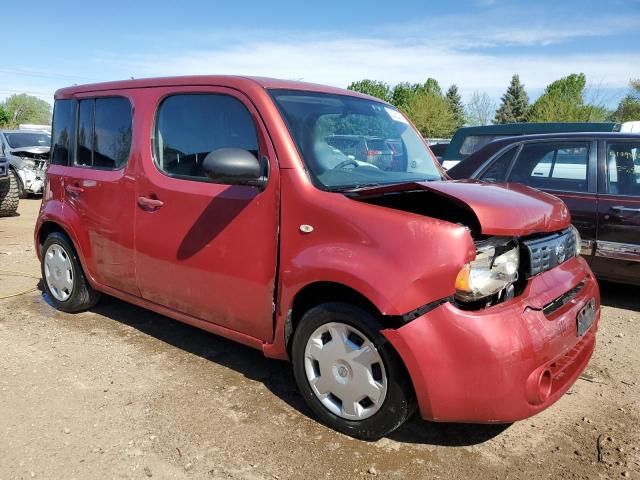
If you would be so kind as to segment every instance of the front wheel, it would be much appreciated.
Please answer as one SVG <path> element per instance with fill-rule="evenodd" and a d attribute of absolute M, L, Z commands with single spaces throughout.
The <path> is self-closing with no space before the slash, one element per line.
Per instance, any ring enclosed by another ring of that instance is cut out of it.
<path fill-rule="evenodd" d="M 95 305 L 101 295 L 91 287 L 87 281 L 74 248 L 67 236 L 57 231 L 49 235 L 44 242 L 42 249 L 42 257 L 41 268 L 45 289 L 53 305 L 58 309 L 65 312 L 72 313 L 88 309 Z"/>
<path fill-rule="evenodd" d="M 11 169 L 10 170 L 10 175 L 12 176 L 15 183 L 17 187 L 18 197 L 21 199 L 25 199 L 29 196 L 23 185 L 22 181 L 15 170 Z"/>
<path fill-rule="evenodd" d="M 295 332 L 292 347 L 292 359 L 294 374 L 298 387 L 308 405 L 323 423 L 347 435 L 366 440 L 375 440 L 396 429 L 412 414 L 415 408 L 413 389 L 401 359 L 380 332 L 381 325 L 375 317 L 366 311 L 350 304 L 340 303 L 326 303 L 310 309 L 303 317 Z"/>

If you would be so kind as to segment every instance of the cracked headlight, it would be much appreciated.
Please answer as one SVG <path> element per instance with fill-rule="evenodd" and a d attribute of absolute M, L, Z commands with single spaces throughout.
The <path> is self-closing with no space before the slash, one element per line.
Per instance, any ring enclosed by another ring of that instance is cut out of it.
<path fill-rule="evenodd" d="M 463 301 L 474 301 L 483 299 L 497 293 L 513 284 L 518 279 L 519 257 L 519 249 L 515 242 L 509 242 L 503 245 L 497 245 L 493 242 L 477 248 L 476 259 L 464 266 L 457 275 L 455 286 L 456 290 L 456 298 Z"/>

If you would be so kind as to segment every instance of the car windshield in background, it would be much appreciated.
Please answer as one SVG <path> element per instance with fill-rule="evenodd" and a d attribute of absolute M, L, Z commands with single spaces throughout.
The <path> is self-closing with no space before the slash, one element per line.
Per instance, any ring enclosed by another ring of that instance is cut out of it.
<path fill-rule="evenodd" d="M 18 132 L 14 133 L 5 133 L 5 137 L 9 145 L 13 149 L 32 147 L 49 147 L 51 142 L 51 138 L 48 134 L 42 133 L 25 133 Z"/>
<path fill-rule="evenodd" d="M 477 151 L 489 143 L 495 140 L 508 137 L 513 135 L 470 135 L 464 140 L 459 153 L 463 155 L 469 155 Z"/>
<path fill-rule="evenodd" d="M 374 101 L 342 95 L 288 90 L 271 90 L 271 94 L 281 112 L 302 157 L 315 182 L 330 190 L 344 190 L 366 186 L 442 179 L 440 171 L 421 136 L 413 129 L 403 115 L 393 107 Z"/>

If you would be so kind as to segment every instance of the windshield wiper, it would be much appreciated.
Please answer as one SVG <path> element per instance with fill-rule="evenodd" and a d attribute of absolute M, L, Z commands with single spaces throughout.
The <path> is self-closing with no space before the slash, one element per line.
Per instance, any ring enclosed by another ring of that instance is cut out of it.
<path fill-rule="evenodd" d="M 384 184 L 378 183 L 360 183 L 362 184 L 345 185 L 341 185 L 329 187 L 326 189 L 331 192 L 347 192 L 361 189 L 365 188 L 378 187 Z"/>

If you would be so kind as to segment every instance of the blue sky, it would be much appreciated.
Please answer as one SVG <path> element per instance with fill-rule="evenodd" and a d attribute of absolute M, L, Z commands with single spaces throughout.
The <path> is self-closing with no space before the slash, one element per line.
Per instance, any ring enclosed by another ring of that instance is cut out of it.
<path fill-rule="evenodd" d="M 321 2 L 288 1 L 276 2 L 252 1 L 229 2 L 184 0 L 168 2 L 139 0 L 99 2 L 50 1 L 8 2 L 1 9 L 4 44 L 0 65 L 0 98 L 25 91 L 51 101 L 55 89 L 72 84 L 136 77 L 214 73 L 262 75 L 324 83 L 344 87 L 352 81 L 370 77 L 394 84 L 401 81 L 420 82 L 434 76 L 444 88 L 455 82 L 467 99 L 474 91 L 486 92 L 498 101 L 513 73 L 518 73 L 534 99 L 550 81 L 580 70 L 587 75 L 593 99 L 613 106 L 625 92 L 629 79 L 640 76 L 640 0 L 580 0 L 521 2 L 513 0 L 476 0 L 437 2 L 406 0 L 402 2 L 343 1 L 325 0 Z"/>

